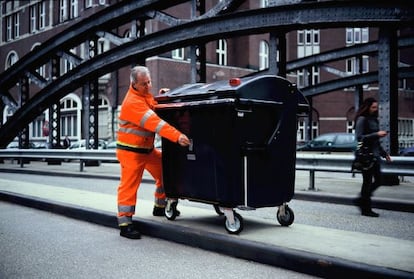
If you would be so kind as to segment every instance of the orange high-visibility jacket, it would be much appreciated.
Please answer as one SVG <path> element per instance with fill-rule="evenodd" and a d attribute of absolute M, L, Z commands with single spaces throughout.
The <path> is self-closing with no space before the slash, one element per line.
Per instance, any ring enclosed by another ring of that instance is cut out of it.
<path fill-rule="evenodd" d="M 150 150 L 154 147 L 154 141 L 155 133 L 158 133 L 162 137 L 166 138 L 173 142 L 177 142 L 181 133 L 163 120 L 153 111 L 154 107 L 157 103 L 151 94 L 144 94 L 140 93 L 130 86 L 126 96 L 123 102 L 119 118 L 119 128 L 117 138 L 117 145 L 131 151 Z"/>

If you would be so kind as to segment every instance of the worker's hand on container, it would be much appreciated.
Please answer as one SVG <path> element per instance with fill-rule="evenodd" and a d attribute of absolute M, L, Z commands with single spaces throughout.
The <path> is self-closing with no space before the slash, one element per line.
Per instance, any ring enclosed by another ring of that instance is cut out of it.
<path fill-rule="evenodd" d="M 178 142 L 179 145 L 184 146 L 189 146 L 191 142 L 190 141 L 186 135 L 185 134 L 181 134 L 179 137 Z"/>

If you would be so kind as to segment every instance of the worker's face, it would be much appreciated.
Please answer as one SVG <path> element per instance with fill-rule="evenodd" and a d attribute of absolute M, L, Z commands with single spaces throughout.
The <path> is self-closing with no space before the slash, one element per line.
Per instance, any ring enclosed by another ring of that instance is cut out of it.
<path fill-rule="evenodd" d="M 378 104 L 379 103 L 376 102 L 372 103 L 369 109 L 370 116 L 371 115 L 378 116 Z"/>
<path fill-rule="evenodd" d="M 152 88 L 151 78 L 149 76 L 145 75 L 139 75 L 137 80 L 139 80 L 134 84 L 134 88 L 138 91 L 142 93 L 150 93 Z"/>

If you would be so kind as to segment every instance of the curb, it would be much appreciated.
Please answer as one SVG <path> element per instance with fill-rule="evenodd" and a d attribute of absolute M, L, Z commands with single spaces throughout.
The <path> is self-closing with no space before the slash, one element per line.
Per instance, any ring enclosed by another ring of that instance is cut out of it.
<path fill-rule="evenodd" d="M 245 240 L 241 240 L 236 237 L 229 235 L 224 235 L 203 231 L 193 228 L 184 227 L 179 225 L 160 223 L 150 220 L 141 219 L 133 222 L 139 226 L 141 232 L 145 235 L 162 239 L 226 255 L 286 269 L 315 276 L 327 278 L 341 277 L 345 274 L 349 277 L 355 276 L 361 278 L 412 278 L 413 274 L 404 271 L 369 265 L 304 251 L 297 250 Z M 116 217 L 111 213 L 105 211 L 93 210 L 87 208 L 65 204 L 59 204 L 48 200 L 26 196 L 8 192 L 0 192 L 0 200 L 37 209 L 51 212 L 75 219 L 93 223 L 100 225 L 117 229 L 117 224 Z"/>
<path fill-rule="evenodd" d="M 332 193 L 325 193 L 295 190 L 293 199 L 308 201 L 311 201 L 356 206 L 355 203 L 356 196 L 334 194 Z M 51 176 L 74 177 L 82 176 L 87 178 L 102 179 L 119 180 L 119 176 L 115 175 L 96 174 L 84 173 L 75 174 L 72 172 L 54 172 L 38 170 L 29 170 L 25 169 L 21 170 L 15 169 L 4 169 L 0 168 L 0 172 L 33 174 Z M 414 213 L 414 202 L 387 198 L 373 197 L 372 200 L 372 206 L 373 208 L 397 211 Z M 153 182 L 152 178 L 147 178 L 143 175 L 142 182 L 147 183 Z"/>

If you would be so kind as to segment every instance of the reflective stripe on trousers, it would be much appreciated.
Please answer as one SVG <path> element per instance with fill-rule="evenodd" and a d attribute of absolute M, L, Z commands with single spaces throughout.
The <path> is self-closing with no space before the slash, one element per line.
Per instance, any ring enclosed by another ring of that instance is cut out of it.
<path fill-rule="evenodd" d="M 155 148 L 150 154 L 141 154 L 129 151 L 117 149 L 116 153 L 121 166 L 121 177 L 118 189 L 118 195 L 117 199 L 118 207 L 118 220 L 119 224 L 125 223 L 123 217 L 130 217 L 132 223 L 132 216 L 135 212 L 135 207 L 137 199 L 137 192 L 139 188 L 144 170 L 147 170 L 155 180 L 156 190 L 154 194 L 155 198 L 155 205 L 160 206 L 165 206 L 166 198 L 164 190 L 162 186 L 162 165 L 161 152 Z"/>

